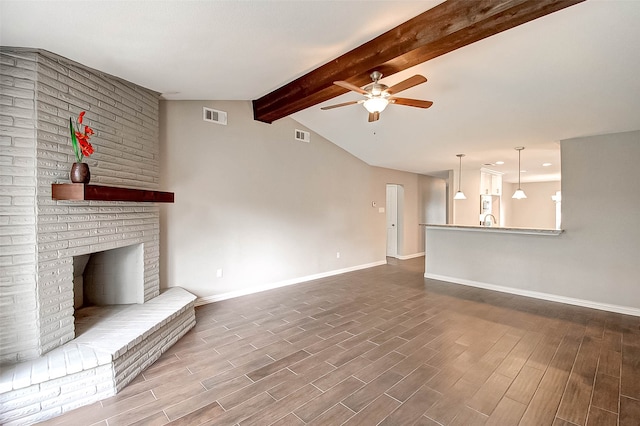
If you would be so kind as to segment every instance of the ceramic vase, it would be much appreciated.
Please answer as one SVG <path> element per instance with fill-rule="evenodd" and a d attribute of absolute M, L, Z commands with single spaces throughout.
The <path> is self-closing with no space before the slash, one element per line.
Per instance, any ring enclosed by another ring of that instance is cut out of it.
<path fill-rule="evenodd" d="M 75 183 L 79 183 L 88 184 L 90 181 L 90 172 L 88 164 L 84 163 L 77 163 L 77 162 L 72 165 L 70 173 L 70 178 L 71 182 Z"/>

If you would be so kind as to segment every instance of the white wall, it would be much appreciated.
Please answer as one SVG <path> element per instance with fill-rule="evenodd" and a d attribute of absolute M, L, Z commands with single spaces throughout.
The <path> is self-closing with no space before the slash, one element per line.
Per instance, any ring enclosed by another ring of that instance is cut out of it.
<path fill-rule="evenodd" d="M 446 180 L 424 175 L 419 175 L 419 188 L 422 202 L 420 208 L 420 223 L 443 224 L 447 223 L 446 210 L 446 198 L 447 194 L 446 189 Z"/>
<path fill-rule="evenodd" d="M 504 210 L 505 218 L 505 222 L 504 226 L 509 227 L 542 228 L 555 229 L 555 214 L 556 208 L 555 203 L 551 198 L 556 192 L 561 190 L 561 181 L 553 181 L 551 182 L 521 183 L 521 187 L 527 196 L 526 199 L 517 200 L 510 198 L 515 190 L 505 191 L 501 199 L 506 204 Z"/>
<path fill-rule="evenodd" d="M 254 121 L 251 103 L 242 101 L 166 101 L 161 103 L 160 134 L 162 171 L 161 188 L 175 192 L 176 203 L 162 207 L 161 233 L 162 255 L 161 275 L 163 286 L 181 286 L 201 297 L 222 297 L 312 276 L 386 261 L 386 232 L 385 215 L 377 209 L 385 206 L 386 183 L 403 185 L 405 196 L 401 256 L 423 251 L 420 224 L 419 175 L 370 166 L 313 132 L 310 144 L 293 140 L 294 129 L 308 130 L 294 120 L 286 118 L 269 125 Z M 202 121 L 202 106 L 229 112 L 227 127 Z M 218 269 L 223 269 L 223 278 L 215 277 Z"/>
<path fill-rule="evenodd" d="M 497 286 L 505 290 L 537 296 L 551 295 L 573 302 L 640 315 L 640 287 L 637 280 L 640 275 L 640 226 L 638 222 L 640 207 L 640 192 L 637 187 L 640 177 L 640 169 L 636 164 L 640 156 L 640 131 L 571 139 L 561 142 L 562 166 L 562 227 L 565 231 L 561 236 L 553 237 L 428 229 L 427 233 L 428 253 L 426 260 L 426 275 L 460 283 L 483 286 Z"/>
<path fill-rule="evenodd" d="M 419 175 L 419 185 L 421 205 L 420 206 L 420 223 L 425 224 L 447 224 L 447 183 L 445 179 L 437 178 L 431 176 Z M 421 227 L 419 234 L 420 251 L 426 253 L 426 247 L 424 227 Z"/>
<path fill-rule="evenodd" d="M 513 200 L 511 197 L 517 185 L 504 182 L 501 198 L 500 216 L 504 227 L 545 228 L 555 229 L 555 204 L 550 197 L 560 190 L 560 181 L 553 182 L 525 183 L 520 184 L 528 198 L 523 200 Z M 476 226 L 480 224 L 479 216 L 480 212 L 480 177 L 481 171 L 477 169 L 463 170 L 462 183 L 461 187 L 467 198 L 466 200 L 451 200 L 453 207 L 453 224 Z M 457 180 L 451 194 L 453 198 L 457 189 Z M 453 172 L 457 179 L 457 171 Z"/>
<path fill-rule="evenodd" d="M 450 189 L 451 200 L 453 207 L 453 223 L 460 225 L 479 225 L 480 203 L 480 170 L 476 169 L 462 169 L 462 181 L 460 187 L 466 198 L 465 200 L 453 200 L 453 197 L 457 191 L 458 186 L 457 179 L 454 187 Z M 453 173 L 457 176 L 457 171 Z"/>

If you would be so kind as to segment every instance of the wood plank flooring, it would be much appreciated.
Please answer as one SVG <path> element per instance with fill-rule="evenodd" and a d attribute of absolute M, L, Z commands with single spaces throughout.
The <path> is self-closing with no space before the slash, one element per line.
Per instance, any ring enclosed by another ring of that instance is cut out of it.
<path fill-rule="evenodd" d="M 640 318 L 577 307 L 424 279 L 423 274 L 424 257 L 405 261 L 389 260 L 391 264 L 198 307 L 197 326 L 117 396 L 68 412 L 43 424 L 52 425 L 377 425 L 640 425 Z"/>

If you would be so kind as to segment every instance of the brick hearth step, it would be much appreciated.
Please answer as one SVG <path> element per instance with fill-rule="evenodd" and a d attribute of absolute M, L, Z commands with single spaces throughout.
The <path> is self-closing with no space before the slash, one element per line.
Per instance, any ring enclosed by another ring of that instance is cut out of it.
<path fill-rule="evenodd" d="M 114 395 L 130 382 L 195 325 L 194 295 L 179 287 L 173 287 L 143 304 L 131 305 L 104 319 L 70 342 L 37 359 L 4 367 L 0 373 L 0 424 L 12 425 L 29 424 L 56 416 L 62 413 Z"/>

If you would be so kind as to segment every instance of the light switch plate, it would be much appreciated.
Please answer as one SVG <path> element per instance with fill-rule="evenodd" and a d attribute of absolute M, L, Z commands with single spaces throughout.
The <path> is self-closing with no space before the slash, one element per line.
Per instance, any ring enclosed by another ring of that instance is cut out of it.
<path fill-rule="evenodd" d="M 379 213 L 385 213 L 385 208 L 383 207 L 379 207 L 378 209 Z"/>

